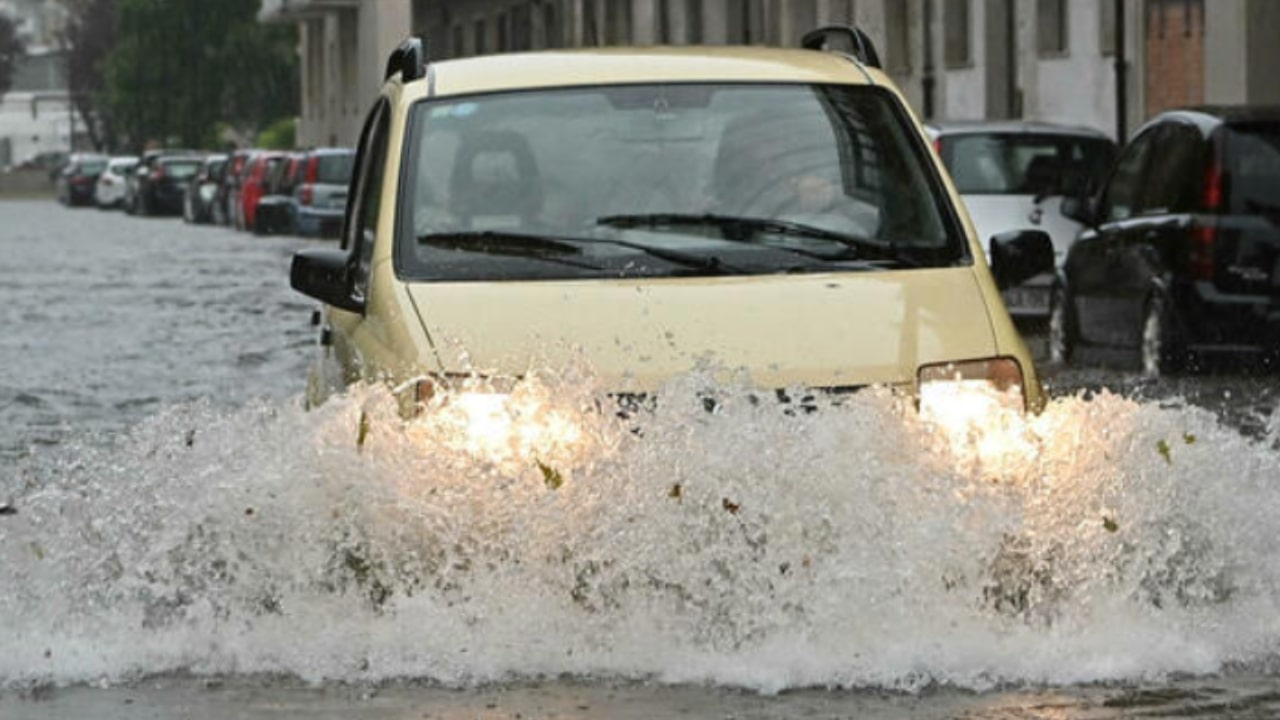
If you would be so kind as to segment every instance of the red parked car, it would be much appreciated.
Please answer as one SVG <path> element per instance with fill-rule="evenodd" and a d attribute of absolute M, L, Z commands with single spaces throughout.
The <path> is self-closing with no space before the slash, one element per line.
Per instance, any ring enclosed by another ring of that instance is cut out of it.
<path fill-rule="evenodd" d="M 255 228 L 257 205 L 265 193 L 267 182 L 275 168 L 288 157 L 283 153 L 263 153 L 253 157 L 245 166 L 240 186 L 239 199 L 240 203 L 239 214 L 240 223 L 238 229 L 250 229 Z"/>

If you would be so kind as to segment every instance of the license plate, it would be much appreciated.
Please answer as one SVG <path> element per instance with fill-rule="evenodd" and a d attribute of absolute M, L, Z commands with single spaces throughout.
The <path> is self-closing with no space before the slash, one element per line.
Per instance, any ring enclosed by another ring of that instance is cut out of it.
<path fill-rule="evenodd" d="M 1042 289 L 1024 288 L 1012 288 L 1004 291 L 1003 295 L 1006 305 L 1011 309 L 1027 310 L 1047 308 L 1049 299 L 1047 291 Z"/>

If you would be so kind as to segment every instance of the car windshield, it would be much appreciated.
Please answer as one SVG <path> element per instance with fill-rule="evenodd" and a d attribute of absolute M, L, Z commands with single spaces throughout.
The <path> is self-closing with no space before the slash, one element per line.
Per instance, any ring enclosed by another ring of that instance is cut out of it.
<path fill-rule="evenodd" d="M 106 167 L 106 160 L 88 160 L 80 163 L 79 170 L 80 174 L 91 175 L 101 174 Z"/>
<path fill-rule="evenodd" d="M 353 153 L 333 153 L 331 154 L 322 154 L 317 156 L 317 170 L 316 179 L 317 183 L 345 185 L 349 182 L 353 167 Z"/>
<path fill-rule="evenodd" d="M 958 191 L 963 194 L 986 195 L 1080 195 L 1092 192 L 1104 181 L 1114 156 L 1114 145 L 1107 139 L 1068 135 L 1033 133 L 963 133 L 941 136 L 939 150 Z"/>
<path fill-rule="evenodd" d="M 401 275 L 417 280 L 489 280 L 838 271 L 947 266 L 969 261 L 963 236 L 927 160 L 927 149 L 891 94 L 876 87 L 733 84 L 611 86 L 508 93 L 420 103 L 414 110 L 396 258 Z"/>
<path fill-rule="evenodd" d="M 1238 214 L 1265 215 L 1280 220 L 1280 124 L 1258 124 L 1231 125 L 1226 139 L 1230 212 Z"/>
<path fill-rule="evenodd" d="M 200 165 L 200 161 L 174 161 L 163 163 L 166 175 L 171 178 L 178 179 L 186 179 L 192 177 L 198 172 Z"/>

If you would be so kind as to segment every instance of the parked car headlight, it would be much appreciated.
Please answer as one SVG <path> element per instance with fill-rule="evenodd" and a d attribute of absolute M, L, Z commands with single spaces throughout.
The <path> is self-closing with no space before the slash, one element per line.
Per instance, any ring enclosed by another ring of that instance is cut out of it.
<path fill-rule="evenodd" d="M 1022 368 L 1015 359 L 1005 357 L 922 366 L 918 373 L 919 403 L 920 413 L 924 418 L 950 428 L 962 428 L 975 422 L 982 422 L 1000 412 L 1024 412 L 1027 406 Z"/>

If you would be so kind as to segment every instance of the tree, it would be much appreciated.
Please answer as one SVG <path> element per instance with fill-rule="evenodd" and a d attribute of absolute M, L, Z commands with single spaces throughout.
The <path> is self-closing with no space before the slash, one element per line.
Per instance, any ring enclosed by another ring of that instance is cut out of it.
<path fill-rule="evenodd" d="M 117 0 L 62 0 L 69 15 L 62 39 L 68 53 L 68 77 L 69 91 L 73 108 L 80 116 L 93 145 L 99 149 L 112 145 L 113 125 L 111 115 L 105 111 L 106 71 L 107 58 L 116 44 Z"/>
<path fill-rule="evenodd" d="M 13 71 L 19 57 L 26 51 L 17 35 L 13 22 L 6 15 L 0 14 L 0 96 L 8 91 L 11 86 Z"/>
<path fill-rule="evenodd" d="M 297 113 L 299 68 L 296 53 L 296 28 L 264 26 L 257 21 L 258 0 L 118 0 L 116 35 L 118 41 L 108 57 L 105 69 L 107 109 L 133 146 L 140 148 L 149 142 L 176 143 L 197 148 L 216 145 L 219 124 L 228 123 L 247 136 L 280 117 Z"/>

